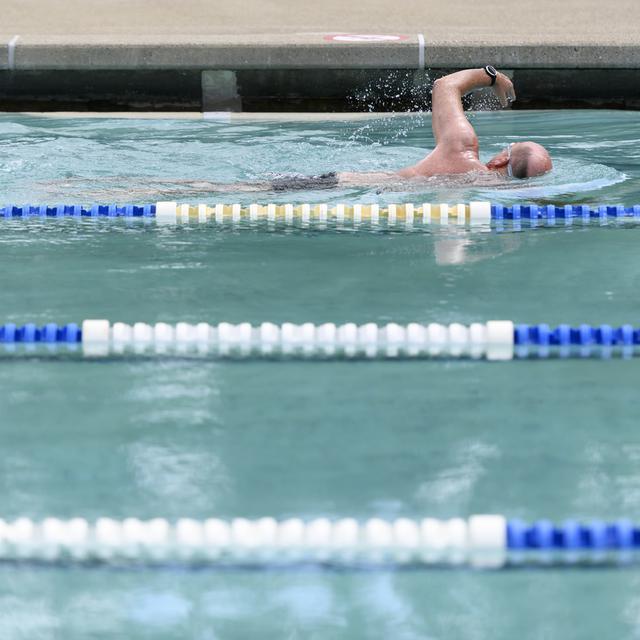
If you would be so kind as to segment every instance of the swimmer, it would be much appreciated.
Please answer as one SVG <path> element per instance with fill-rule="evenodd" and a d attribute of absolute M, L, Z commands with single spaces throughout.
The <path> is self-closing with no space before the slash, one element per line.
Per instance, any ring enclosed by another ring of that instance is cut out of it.
<path fill-rule="evenodd" d="M 485 164 L 479 160 L 479 145 L 476 133 L 464 114 L 462 96 L 481 87 L 491 86 L 504 108 L 516 100 L 513 84 L 507 76 L 498 72 L 489 65 L 481 69 L 471 69 L 457 72 L 436 80 L 432 93 L 432 127 L 436 143 L 435 149 L 417 164 L 397 172 L 400 176 L 408 178 L 459 174 L 492 172 L 514 178 L 528 178 L 545 174 L 552 169 L 552 161 L 545 148 L 534 142 L 522 142 L 512 143 Z"/>
<path fill-rule="evenodd" d="M 382 189 L 398 187 L 403 190 L 424 187 L 426 182 L 440 186 L 444 183 L 464 185 L 492 184 L 510 178 L 523 179 L 542 175 L 552 170 L 552 161 L 544 146 L 529 141 L 512 143 L 485 164 L 480 160 L 478 139 L 473 127 L 465 116 L 462 101 L 463 96 L 477 89 L 490 86 L 504 108 L 516 100 L 513 84 L 507 76 L 488 65 L 483 68 L 459 71 L 435 80 L 432 92 L 432 127 L 436 143 L 436 148 L 418 163 L 395 172 L 330 172 L 315 176 L 295 175 L 277 177 L 268 181 L 233 183 L 217 183 L 204 180 L 170 180 L 145 178 L 145 187 L 137 190 L 129 183 L 122 191 L 131 198 L 163 197 L 168 199 L 174 197 L 184 198 L 197 194 L 310 190 L 346 187 L 376 187 Z M 74 187 L 74 178 L 56 184 L 56 189 Z M 112 189 L 102 197 L 115 197 Z M 127 178 L 112 178 L 116 181 L 127 181 Z M 93 188 L 97 186 L 94 179 Z"/>
<path fill-rule="evenodd" d="M 401 183 L 406 187 L 409 181 L 422 182 L 426 179 L 436 177 L 466 176 L 464 182 L 485 182 L 492 177 L 528 178 L 542 175 L 552 170 L 552 161 L 544 146 L 530 141 L 512 143 L 485 164 L 480 160 L 478 139 L 473 127 L 465 116 L 462 101 L 463 96 L 479 88 L 491 87 L 503 106 L 507 107 L 516 99 L 513 84 L 507 76 L 497 71 L 491 65 L 478 69 L 469 69 L 450 74 L 435 81 L 432 93 L 432 127 L 436 143 L 435 149 L 415 165 L 393 172 L 363 173 L 331 172 L 316 176 L 295 175 L 279 177 L 269 183 L 245 183 L 241 185 L 226 185 L 233 189 L 285 191 L 341 187 L 382 186 L 386 184 Z M 210 185 L 219 188 L 224 185 Z"/>

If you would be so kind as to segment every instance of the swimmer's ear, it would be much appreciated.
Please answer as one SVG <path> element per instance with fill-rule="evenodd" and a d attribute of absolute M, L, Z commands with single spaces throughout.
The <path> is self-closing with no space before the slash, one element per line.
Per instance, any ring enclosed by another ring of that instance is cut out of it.
<path fill-rule="evenodd" d="M 503 151 L 488 162 L 486 166 L 490 169 L 499 169 L 505 167 L 508 163 L 509 159 L 506 151 Z"/>

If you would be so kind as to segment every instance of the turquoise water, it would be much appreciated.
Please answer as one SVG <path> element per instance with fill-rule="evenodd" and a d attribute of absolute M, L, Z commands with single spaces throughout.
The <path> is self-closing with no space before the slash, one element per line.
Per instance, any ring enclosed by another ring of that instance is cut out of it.
<path fill-rule="evenodd" d="M 637 429 L 637 364 L 633 361 L 420 362 L 244 363 L 175 360 L 86 362 L 33 359 L 0 361 L 0 432 L 4 446 L 0 474 L 3 517 L 199 517 L 270 516 L 447 517 L 490 511 L 525 518 L 640 518 L 640 436 Z M 217 230 L 211 226 L 172 228 L 102 222 L 2 222 L 0 237 L 0 301 L 4 321 L 65 322 L 95 317 L 132 321 L 466 322 L 505 318 L 527 322 L 637 323 L 640 265 L 636 254 L 640 229 L 613 225 L 483 233 L 457 229 L 410 233 Z M 244 572 L 39 568 L 7 565 L 0 567 L 0 638 L 487 638 L 635 638 L 640 628 L 639 576 L 634 570 L 364 572 L 290 571 Z M 125 185 L 148 188 L 144 176 L 233 181 L 300 169 L 312 173 L 334 169 L 383 170 L 410 163 L 432 144 L 426 116 L 385 121 L 296 124 L 59 120 L 7 117 L 0 119 L 0 180 L 5 201 L 93 201 L 95 189 L 126 201 Z M 519 135 L 549 144 L 558 172 L 524 188 L 563 192 L 533 201 L 640 203 L 640 116 L 633 113 L 583 112 L 473 114 L 486 154 Z M 398 194 L 370 191 L 302 193 L 284 200 L 452 201 L 478 194 L 459 185 Z M 488 197 L 510 203 L 517 196 L 502 188 Z M 117 175 L 117 186 L 97 179 Z"/>

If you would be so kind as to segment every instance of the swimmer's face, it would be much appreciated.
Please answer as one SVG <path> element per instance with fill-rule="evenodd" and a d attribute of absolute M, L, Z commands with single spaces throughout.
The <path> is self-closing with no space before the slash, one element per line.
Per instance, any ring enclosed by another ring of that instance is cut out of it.
<path fill-rule="evenodd" d="M 551 171 L 552 167 L 552 161 L 550 156 L 546 149 L 540 144 L 533 142 L 520 142 L 510 144 L 499 154 L 495 156 L 487 163 L 487 167 L 509 177 L 522 178 L 527 178 L 539 176 Z"/>

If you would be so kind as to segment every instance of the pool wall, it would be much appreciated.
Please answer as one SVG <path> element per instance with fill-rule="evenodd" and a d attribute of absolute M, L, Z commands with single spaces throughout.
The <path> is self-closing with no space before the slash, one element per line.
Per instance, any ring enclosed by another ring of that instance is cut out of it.
<path fill-rule="evenodd" d="M 5 111 L 112 110 L 291 112 L 302 111 L 320 112 L 399 111 L 429 110 L 431 106 L 431 87 L 434 80 L 460 67 L 451 65 L 422 70 L 417 68 L 274 68 L 270 69 L 250 68 L 202 69 L 195 67 L 90 69 L 81 67 L 45 69 L 36 64 L 33 68 L 5 70 L 0 66 L 0 109 Z M 554 69 L 511 68 L 506 70 L 513 79 L 518 91 L 518 99 L 513 108 L 540 108 L 571 107 L 640 109 L 640 69 Z M 466 107 L 477 110 L 497 107 L 492 95 L 482 91 L 465 98 Z"/>

